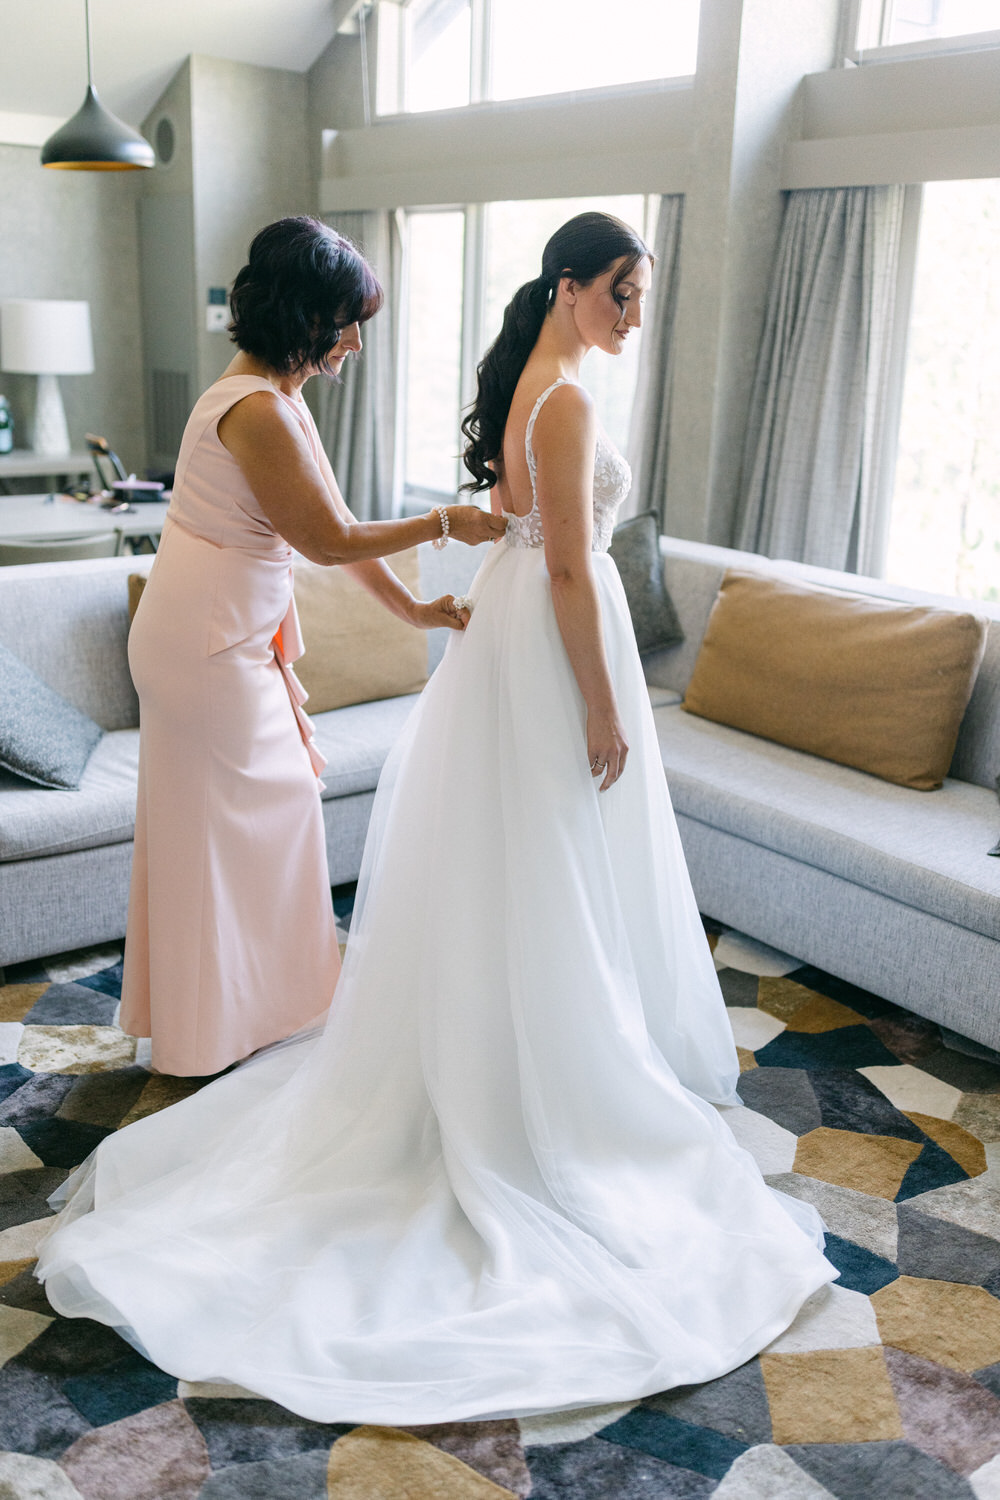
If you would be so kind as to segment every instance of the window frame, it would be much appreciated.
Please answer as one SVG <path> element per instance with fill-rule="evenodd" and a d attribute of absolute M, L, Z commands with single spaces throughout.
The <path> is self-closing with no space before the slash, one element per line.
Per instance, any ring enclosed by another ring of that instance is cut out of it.
<path fill-rule="evenodd" d="M 859 36 L 866 0 L 844 0 L 842 24 L 842 52 L 846 62 L 859 66 L 868 66 L 902 60 L 1000 48 L 1000 29 L 900 43 L 889 43 L 885 39 L 889 33 L 893 0 L 870 0 L 879 7 L 877 19 L 869 30 L 878 39 L 861 42 Z"/>

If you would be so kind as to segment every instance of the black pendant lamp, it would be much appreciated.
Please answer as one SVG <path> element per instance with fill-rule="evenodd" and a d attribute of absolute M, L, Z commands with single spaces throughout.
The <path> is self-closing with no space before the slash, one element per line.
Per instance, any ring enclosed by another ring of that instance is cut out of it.
<path fill-rule="evenodd" d="M 102 106 L 92 82 L 89 0 L 84 0 L 86 28 L 88 85 L 85 99 L 79 111 L 45 143 L 40 154 L 43 167 L 67 170 L 113 171 L 152 168 L 155 163 L 154 150 L 144 137 Z"/>

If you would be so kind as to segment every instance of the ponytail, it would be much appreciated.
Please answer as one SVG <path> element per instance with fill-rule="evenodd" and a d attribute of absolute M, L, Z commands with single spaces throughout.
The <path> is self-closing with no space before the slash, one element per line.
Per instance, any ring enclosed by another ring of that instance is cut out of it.
<path fill-rule="evenodd" d="M 575 216 L 552 235 L 543 252 L 541 275 L 520 287 L 505 310 L 501 331 L 484 356 L 477 369 L 477 395 L 460 427 L 467 441 L 462 460 L 473 478 L 460 488 L 474 492 L 492 489 L 498 477 L 492 465 L 501 454 L 504 431 L 515 389 L 552 304 L 556 286 L 562 277 L 570 277 L 585 286 L 607 271 L 616 260 L 623 261 L 616 274 L 612 292 L 643 257 L 653 257 L 639 235 L 619 219 L 601 212 L 588 212 Z"/>
<path fill-rule="evenodd" d="M 460 427 L 467 441 L 462 460 L 474 479 L 460 487 L 472 491 L 493 488 L 498 477 L 489 464 L 500 455 L 505 424 L 515 389 L 528 357 L 537 340 L 552 299 L 552 287 L 543 275 L 519 287 L 506 308 L 500 332 L 477 368 L 477 397 Z"/>

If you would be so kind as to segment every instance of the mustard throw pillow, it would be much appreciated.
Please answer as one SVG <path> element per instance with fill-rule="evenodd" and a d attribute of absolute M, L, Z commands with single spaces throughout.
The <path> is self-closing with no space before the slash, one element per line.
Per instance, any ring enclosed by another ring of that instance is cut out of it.
<path fill-rule="evenodd" d="M 427 634 L 397 618 L 369 594 L 343 567 L 322 567 L 297 558 L 294 571 L 294 594 L 306 653 L 293 665 L 296 674 L 309 696 L 305 708 L 312 714 L 351 704 L 418 692 L 427 680 Z M 409 591 L 420 597 L 418 554 L 415 548 L 385 559 Z"/>
<path fill-rule="evenodd" d="M 689 712 L 875 775 L 903 786 L 924 790 L 939 787 L 950 765 L 960 725 L 985 648 L 986 622 L 972 614 L 908 605 L 812 587 L 732 568 L 726 573 L 712 611 L 682 706 Z"/>

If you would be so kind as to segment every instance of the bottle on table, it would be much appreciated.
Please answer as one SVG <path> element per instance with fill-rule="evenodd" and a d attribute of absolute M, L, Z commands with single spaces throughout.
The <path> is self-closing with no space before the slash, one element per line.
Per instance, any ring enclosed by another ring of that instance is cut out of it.
<path fill-rule="evenodd" d="M 0 394 L 0 455 L 10 453 L 14 445 L 14 427 L 13 418 L 9 404 L 6 398 Z"/>

